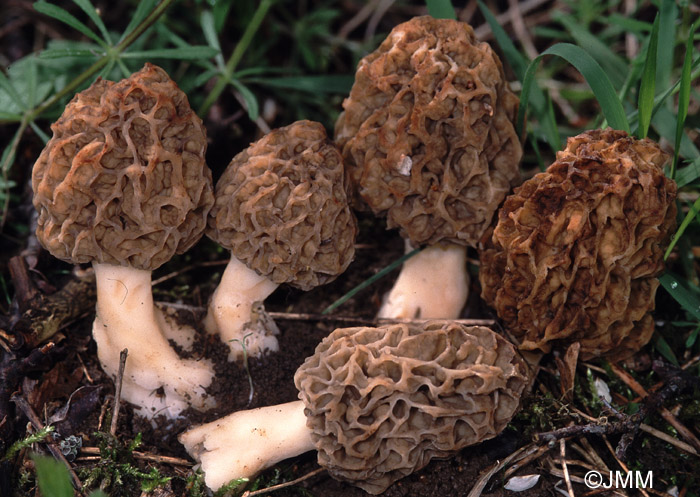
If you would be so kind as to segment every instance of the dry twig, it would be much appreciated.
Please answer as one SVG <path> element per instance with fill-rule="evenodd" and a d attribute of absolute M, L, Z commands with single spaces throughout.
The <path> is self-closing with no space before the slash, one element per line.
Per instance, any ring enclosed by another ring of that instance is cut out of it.
<path fill-rule="evenodd" d="M 266 493 L 270 493 L 283 488 L 295 485 L 316 475 L 324 471 L 324 468 L 319 468 L 301 477 L 294 480 L 276 485 L 266 488 L 254 491 L 247 491 L 243 493 L 241 497 L 252 497 L 265 494 Z"/>
<path fill-rule="evenodd" d="M 11 400 L 15 403 L 29 420 L 34 428 L 37 431 L 44 429 L 44 424 L 24 397 L 20 395 L 13 395 Z M 52 441 L 47 441 L 46 444 L 49 450 L 54 457 L 65 465 L 69 472 L 74 486 L 82 496 L 82 485 L 77 475 L 73 470 L 70 464 L 62 453 L 58 445 Z"/>
<path fill-rule="evenodd" d="M 116 378 L 113 412 L 110 429 L 110 433 L 112 437 L 116 437 L 116 433 L 120 406 L 120 401 L 125 365 L 128 354 L 128 349 L 123 349 L 120 353 L 120 359 L 117 380 Z"/>

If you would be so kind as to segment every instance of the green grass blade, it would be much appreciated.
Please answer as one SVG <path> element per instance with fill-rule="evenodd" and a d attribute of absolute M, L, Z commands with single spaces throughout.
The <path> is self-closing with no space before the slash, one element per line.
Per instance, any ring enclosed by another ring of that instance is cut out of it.
<path fill-rule="evenodd" d="M 518 80 L 523 81 L 529 64 L 529 61 L 515 46 L 508 35 L 499 23 L 497 19 L 481 0 L 478 3 L 480 9 L 492 30 L 497 42 L 508 62 L 512 68 Z M 546 139 L 554 151 L 561 149 L 561 139 L 554 115 L 550 110 L 550 102 L 540 87 L 536 85 L 531 88 L 530 100 L 535 111 L 536 117 L 540 123 L 545 135 Z M 522 127 L 518 129 L 518 134 L 522 137 Z"/>
<path fill-rule="evenodd" d="M 511 39 L 500 24 L 496 18 L 484 3 L 480 0 L 478 0 L 478 5 L 480 9 L 491 29 L 498 45 L 499 46 L 518 79 L 522 82 L 524 78 L 529 62 L 529 61 L 515 46 Z M 532 104 L 536 106 L 535 97 L 533 94 Z"/>
<path fill-rule="evenodd" d="M 659 17 L 657 13 L 653 26 L 647 49 L 647 53 L 641 80 L 638 98 L 639 120 L 637 136 L 641 139 L 646 138 L 651 120 L 655 94 L 656 80 L 657 48 L 659 29 Z"/>
<path fill-rule="evenodd" d="M 700 24 L 700 18 L 698 18 L 690 29 L 686 43 L 684 60 L 680 82 L 680 87 L 678 101 L 677 121 L 674 144 L 674 154 L 670 176 L 673 180 L 675 176 L 680 156 L 680 149 L 684 126 L 687 116 L 690 99 L 691 76 L 692 56 L 694 50 L 693 39 L 695 32 Z"/>
<path fill-rule="evenodd" d="M 696 319 L 700 320 L 700 300 L 692 290 L 687 286 L 687 282 L 678 277 L 667 272 L 659 277 L 659 281 L 664 288 L 681 306 L 684 310 L 688 312 Z"/>
<path fill-rule="evenodd" d="M 700 158 L 690 162 L 688 166 L 678 169 L 675 174 L 675 180 L 679 189 L 697 180 L 700 176 Z"/>
<path fill-rule="evenodd" d="M 29 125 L 40 138 L 43 142 L 45 145 L 50 139 L 50 137 L 33 121 L 29 123 Z"/>
<path fill-rule="evenodd" d="M 36 471 L 38 485 L 42 495 L 54 497 L 74 497 L 74 492 L 69 473 L 64 464 L 51 457 L 37 455 L 32 458 L 34 462 Z"/>
<path fill-rule="evenodd" d="M 654 344 L 658 352 L 668 360 L 668 361 L 676 366 L 679 366 L 679 362 L 672 348 L 665 339 L 660 333 L 656 333 L 655 343 Z"/>
<path fill-rule="evenodd" d="M 575 67 L 584 77 L 594 94 L 609 125 L 614 128 L 630 133 L 630 127 L 623 107 L 609 79 L 598 63 L 586 52 L 581 48 L 575 45 L 566 43 L 558 43 L 548 49 L 532 61 L 527 70 L 523 83 L 523 88 L 521 94 L 521 101 L 517 121 L 518 131 L 523 129 L 525 109 L 528 103 L 537 65 L 544 56 L 551 55 L 559 56 Z"/>
<path fill-rule="evenodd" d="M 400 258 L 385 267 L 375 274 L 358 285 L 342 296 L 322 311 L 322 314 L 328 314 L 344 303 L 349 300 L 358 293 L 400 266 L 404 262 L 418 253 L 421 249 L 417 248 L 405 254 Z"/>
<path fill-rule="evenodd" d="M 658 88 L 664 88 L 669 85 L 671 78 L 674 60 L 674 52 L 676 41 L 676 21 L 678 18 L 678 11 L 674 0 L 662 0 L 659 9 L 659 21 L 658 56 L 656 66 L 657 70 L 656 75 L 656 84 Z"/>
<path fill-rule="evenodd" d="M 137 3 L 137 7 L 132 16 L 119 41 L 119 44 L 142 22 L 153 9 L 158 0 L 142 0 Z"/>
<path fill-rule="evenodd" d="M 225 64 L 223 56 L 221 52 L 221 48 L 215 25 L 214 18 L 211 11 L 206 10 L 202 12 L 200 20 L 201 27 L 205 38 L 209 46 L 218 51 L 218 55 L 216 57 L 216 64 L 221 72 L 225 72 Z"/>
<path fill-rule="evenodd" d="M 0 111 L 0 122 L 19 122 L 22 118 L 22 116 L 18 114 L 12 113 L 10 112 Z"/>
<path fill-rule="evenodd" d="M 73 2 L 79 6 L 93 22 L 97 27 L 101 34 L 105 42 L 109 45 L 111 45 L 111 38 L 107 29 L 97 11 L 92 4 L 90 0 L 73 0 Z"/>
<path fill-rule="evenodd" d="M 46 49 L 40 52 L 38 56 L 42 59 L 52 59 L 68 57 L 85 58 L 94 57 L 99 55 L 95 50 L 87 49 L 75 49 L 71 48 L 63 49 L 57 48 L 59 49 Z"/>
<path fill-rule="evenodd" d="M 89 28 L 66 10 L 48 2 L 41 0 L 33 4 L 35 10 L 43 14 L 54 18 L 68 25 L 94 41 L 100 45 L 106 48 L 107 46 L 104 40 L 103 40 Z"/>
<path fill-rule="evenodd" d="M 140 51 L 125 52 L 122 56 L 125 58 L 137 58 L 152 59 L 161 58 L 172 59 L 193 60 L 208 59 L 218 54 L 217 50 L 209 46 L 189 46 L 180 48 L 157 49 Z"/>
<path fill-rule="evenodd" d="M 429 15 L 437 19 L 456 19 L 455 9 L 452 4 L 451 0 L 426 0 L 426 3 Z"/>
<path fill-rule="evenodd" d="M 692 221 L 698 214 L 700 211 L 700 197 L 694 203 L 674 235 L 664 255 L 664 260 L 667 260 L 670 255 L 672 251 L 687 228 Z"/>
<path fill-rule="evenodd" d="M 244 99 L 247 109 L 248 115 L 251 120 L 257 119 L 259 115 L 259 107 L 258 100 L 249 88 L 244 85 L 239 81 L 233 78 L 230 82 L 238 91 Z"/>
<path fill-rule="evenodd" d="M 8 77 L 0 70 L 0 88 L 4 90 L 15 102 L 22 110 L 27 110 L 27 104 L 25 100 L 20 96 L 17 90 L 12 83 Z"/>
<path fill-rule="evenodd" d="M 604 70 L 615 89 L 621 88 L 626 78 L 628 64 L 624 59 L 613 52 L 608 45 L 596 36 L 591 33 L 571 16 L 558 13 L 553 16 L 557 21 L 561 22 L 573 37 L 579 47 L 586 47 L 587 52 Z"/>

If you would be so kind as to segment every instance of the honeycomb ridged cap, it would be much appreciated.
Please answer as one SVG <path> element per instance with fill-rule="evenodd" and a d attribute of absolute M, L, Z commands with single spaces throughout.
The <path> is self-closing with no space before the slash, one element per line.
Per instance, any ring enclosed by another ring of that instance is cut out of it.
<path fill-rule="evenodd" d="M 216 185 L 214 206 L 210 213 L 207 232 L 209 237 L 231 251 L 232 255 L 263 276 L 278 284 L 287 283 L 305 290 L 330 282 L 345 270 L 354 257 L 354 245 L 357 229 L 356 220 L 348 204 L 347 185 L 342 157 L 334 144 L 329 141 L 324 127 L 319 123 L 308 121 L 300 121 L 270 132 L 233 158 Z"/>
<path fill-rule="evenodd" d="M 51 127 L 53 134 L 34 166 L 32 175 L 33 203 L 39 214 L 37 236 L 42 245 L 57 258 L 74 263 L 96 262 L 152 270 L 167 262 L 174 254 L 186 251 L 201 237 L 214 199 L 211 174 L 205 162 L 206 132 L 202 122 L 191 109 L 186 96 L 161 68 L 147 63 L 140 71 L 117 83 L 100 79 L 71 100 L 58 120 Z"/>
<path fill-rule="evenodd" d="M 658 282 L 656 277 L 663 269 L 663 254 L 675 225 L 676 183 L 664 176 L 663 167 L 669 157 L 651 139 L 637 140 L 624 132 L 607 129 L 585 132 L 568 140 L 566 149 L 557 154 L 557 160 L 544 171 L 525 182 L 508 197 L 499 212 L 496 227 L 484 236 L 479 273 L 484 301 L 494 308 L 506 327 L 521 343 L 521 348 L 547 350 L 579 341 L 583 360 L 605 355 L 615 360 L 628 357 L 648 342 L 655 328 L 651 313 Z"/>
<path fill-rule="evenodd" d="M 433 458 L 447 458 L 463 448 L 494 437 L 502 431 L 518 410 L 527 381 L 527 368 L 514 346 L 488 328 L 467 326 L 449 321 L 433 321 L 422 324 L 394 324 L 376 328 L 366 327 L 337 329 L 321 342 L 312 356 L 297 370 L 294 380 L 303 402 L 312 439 L 318 451 L 318 461 L 334 478 L 351 483 L 373 494 L 381 493 L 394 482 L 424 467 Z"/>
<path fill-rule="evenodd" d="M 513 124 L 517 113 L 518 99 L 508 88 L 500 60 L 488 44 L 477 41 L 472 28 L 463 22 L 425 16 L 415 18 L 394 28 L 380 47 L 360 61 L 349 97 L 343 103 L 344 111 L 336 122 L 335 135 L 359 198 L 378 215 L 386 215 L 388 228 L 398 227 L 404 237 L 416 245 L 444 242 L 475 246 L 508 192 L 521 180 L 518 167 L 522 152 Z"/>

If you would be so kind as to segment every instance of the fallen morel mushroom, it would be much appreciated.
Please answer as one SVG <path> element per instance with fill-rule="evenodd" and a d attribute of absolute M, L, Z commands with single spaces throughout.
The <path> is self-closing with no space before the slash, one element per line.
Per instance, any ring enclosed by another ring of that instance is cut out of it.
<path fill-rule="evenodd" d="M 186 96 L 161 68 L 147 63 L 142 70 L 117 83 L 100 79 L 72 99 L 57 122 L 52 125 L 53 135 L 34 166 L 32 180 L 34 206 L 39 211 L 37 236 L 42 245 L 57 258 L 74 263 L 93 263 L 97 284 L 97 311 L 93 332 L 103 369 L 113 377 L 117 375 L 121 349 L 129 349 L 122 390 L 122 398 L 145 408 L 140 413 L 146 416 L 161 414 L 175 416 L 189 405 L 202 409 L 210 405 L 203 389 L 212 381 L 213 369 L 207 361 L 181 359 L 169 345 L 168 338 L 184 344 L 193 339 L 193 330 L 180 328 L 154 306 L 151 288 L 151 271 L 192 246 L 202 235 L 213 200 L 211 173 L 205 164 L 206 134 L 201 121 L 190 108 Z"/>
<path fill-rule="evenodd" d="M 356 220 L 348 205 L 344 167 L 339 151 L 329 140 L 322 125 L 311 121 L 300 121 L 271 132 L 234 157 L 217 183 L 215 191 L 215 204 L 210 213 L 207 235 L 231 251 L 231 259 L 210 302 L 204 326 L 212 333 L 217 333 L 231 347 L 230 360 L 242 357 L 244 343 L 248 355 L 258 356 L 265 350 L 277 351 L 276 326 L 265 314 L 261 303 L 281 284 L 286 283 L 305 290 L 330 282 L 345 270 L 353 258 L 356 232 Z"/>
<path fill-rule="evenodd" d="M 582 359 L 604 355 L 617 359 L 631 355 L 648 342 L 653 332 L 654 322 L 650 314 L 658 284 L 656 277 L 663 269 L 663 252 L 675 224 L 676 183 L 664 176 L 663 167 L 669 157 L 650 139 L 638 140 L 623 132 L 608 129 L 589 131 L 568 140 L 566 149 L 557 154 L 557 160 L 544 172 L 536 175 L 514 191 L 501 208 L 495 229 L 484 237 L 480 273 L 483 299 L 495 309 L 509 331 L 520 340 L 522 348 L 549 351 L 552 346 L 580 342 Z"/>
<path fill-rule="evenodd" d="M 354 484 L 373 494 L 381 493 L 395 481 L 425 466 L 433 458 L 447 458 L 463 448 L 494 437 L 502 431 L 516 412 L 527 381 L 526 365 L 511 344 L 487 328 L 466 326 L 449 321 L 432 321 L 422 325 L 397 324 L 374 328 L 337 329 L 321 342 L 314 353 L 296 372 L 295 379 L 301 401 L 235 413 L 214 422 L 191 429 L 178 437 L 189 453 L 202 463 L 206 484 L 215 490 L 234 478 L 251 476 L 283 459 L 314 449 L 318 450 L 318 461 L 334 478 Z"/>
<path fill-rule="evenodd" d="M 379 314 L 389 318 L 457 318 L 467 298 L 466 246 L 475 246 L 489 224 L 498 206 L 520 178 L 518 166 L 522 151 L 512 123 L 517 113 L 518 99 L 508 88 L 500 60 L 487 43 L 478 42 L 470 26 L 462 22 L 425 16 L 416 18 L 395 27 L 378 49 L 360 61 L 350 95 L 343 103 L 344 111 L 336 122 L 335 137 L 359 196 L 377 215 L 386 215 L 388 228 L 399 227 L 403 237 L 414 246 L 431 246 L 409 260 Z"/>

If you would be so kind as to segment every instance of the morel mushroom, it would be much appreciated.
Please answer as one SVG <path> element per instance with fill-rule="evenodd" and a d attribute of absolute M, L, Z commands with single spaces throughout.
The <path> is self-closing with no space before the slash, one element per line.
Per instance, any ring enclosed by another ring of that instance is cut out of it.
<path fill-rule="evenodd" d="M 283 282 L 305 290 L 330 282 L 345 270 L 353 258 L 356 232 L 356 220 L 348 205 L 344 167 L 339 151 L 329 140 L 322 125 L 309 121 L 300 121 L 271 132 L 234 157 L 216 185 L 215 204 L 210 213 L 207 235 L 231 251 L 231 259 L 210 302 L 205 324 L 210 333 L 217 333 L 230 346 L 230 360 L 242 357 L 244 344 L 248 355 L 257 356 L 267 350 L 276 351 L 278 347 L 274 322 L 264 313 L 262 302 Z"/>
<path fill-rule="evenodd" d="M 465 447 L 496 436 L 502 431 L 516 412 L 527 381 L 527 367 L 511 344 L 487 328 L 466 326 L 449 321 L 435 321 L 422 324 L 397 324 L 374 328 L 337 329 L 321 342 L 314 353 L 296 372 L 295 379 L 301 401 L 281 405 L 237 412 L 214 422 L 191 429 L 179 437 L 190 454 L 201 462 L 207 485 L 215 490 L 233 478 L 251 476 L 283 459 L 314 449 L 318 449 L 318 461 L 334 478 L 354 484 L 373 494 L 381 493 L 395 481 L 425 466 L 433 458 L 446 458 Z"/>
<path fill-rule="evenodd" d="M 425 16 L 416 18 L 395 27 L 378 49 L 360 61 L 350 95 L 343 103 L 344 110 L 336 124 L 335 137 L 360 198 L 378 215 L 386 215 L 388 228 L 398 227 L 412 246 L 431 245 L 409 261 L 391 292 L 379 315 L 391 318 L 457 318 L 467 298 L 466 246 L 475 246 L 489 224 L 498 206 L 520 178 L 518 166 L 522 151 L 512 123 L 517 113 L 518 99 L 508 88 L 500 60 L 487 43 L 478 43 L 471 27 L 465 23 Z M 441 297 L 427 300 L 422 297 L 446 293 L 454 299 L 447 310 Z"/>
<path fill-rule="evenodd" d="M 154 307 L 151 288 L 151 272 L 176 254 L 186 251 L 201 237 L 213 199 L 211 173 L 205 164 L 206 134 L 201 121 L 190 108 L 186 96 L 161 68 L 147 63 L 142 70 L 117 83 L 100 79 L 72 99 L 57 122 L 52 125 L 53 135 L 34 166 L 32 180 L 34 206 L 39 211 L 37 236 L 42 245 L 57 258 L 74 263 L 93 263 L 96 275 L 98 300 L 93 332 L 103 369 L 113 377 L 117 376 L 120 350 L 129 348 L 122 390 L 123 399 L 143 407 L 140 414 L 177 416 L 185 407 L 205 408 L 210 405 L 203 389 L 212 381 L 213 369 L 207 361 L 180 358 L 168 343 L 169 337 L 183 343 L 192 339 L 192 331 L 178 327 Z"/>
<path fill-rule="evenodd" d="M 582 359 L 604 355 L 616 359 L 627 357 L 647 343 L 653 333 L 654 322 L 650 314 L 658 284 L 656 277 L 663 269 L 663 251 L 675 224 L 676 183 L 664 176 L 663 167 L 669 157 L 650 139 L 638 140 L 621 131 L 595 129 L 569 139 L 565 150 L 558 153 L 556 161 L 545 171 L 528 180 L 507 199 L 499 213 L 495 230 L 484 237 L 480 273 L 482 296 L 497 312 L 507 328 L 520 340 L 522 349 L 549 351 L 552 347 L 580 341 Z"/>

